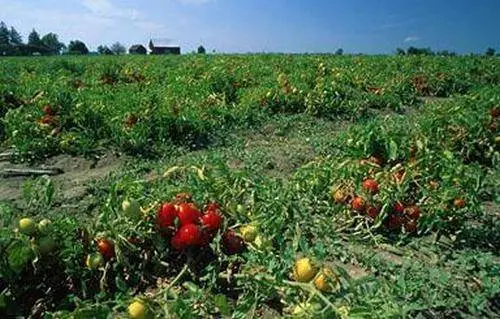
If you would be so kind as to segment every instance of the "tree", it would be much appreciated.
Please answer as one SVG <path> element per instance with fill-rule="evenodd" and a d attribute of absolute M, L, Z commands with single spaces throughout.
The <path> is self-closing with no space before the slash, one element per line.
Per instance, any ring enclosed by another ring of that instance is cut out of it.
<path fill-rule="evenodd" d="M 120 42 L 116 42 L 111 45 L 110 49 L 114 54 L 119 55 L 124 54 L 126 53 L 126 49 L 124 45 L 123 46 Z"/>
<path fill-rule="evenodd" d="M 10 44 L 10 34 L 9 29 L 8 29 L 6 24 L 2 21 L 1 23 L 0 21 L 0 46 L 9 46 Z"/>
<path fill-rule="evenodd" d="M 336 50 L 335 55 L 343 55 L 344 52 L 342 48 L 340 48 Z"/>
<path fill-rule="evenodd" d="M 401 56 L 406 54 L 404 49 L 400 48 L 397 48 L 396 50 L 396 54 Z"/>
<path fill-rule="evenodd" d="M 62 49 L 66 47 L 65 46 L 64 43 L 59 42 L 58 37 L 58 35 L 54 33 L 48 33 L 42 37 L 41 42 L 44 47 L 46 47 L 48 53 L 51 54 L 57 55 L 61 53 Z"/>
<path fill-rule="evenodd" d="M 98 45 L 97 52 L 101 55 L 113 55 L 113 53 L 108 47 L 104 45 L 100 45 L 99 47 Z"/>
<path fill-rule="evenodd" d="M 11 27 L 9 34 L 10 44 L 13 45 L 21 45 L 23 44 L 21 35 L 18 32 L 14 27 Z"/>
<path fill-rule="evenodd" d="M 200 45 L 197 50 L 197 53 L 200 54 L 204 54 L 206 53 L 206 49 L 201 45 Z"/>
<path fill-rule="evenodd" d="M 429 48 L 418 48 L 410 46 L 407 50 L 407 55 L 422 55 L 427 56 L 434 55 L 434 52 Z"/>
<path fill-rule="evenodd" d="M 497 51 L 493 48 L 489 47 L 489 49 L 488 47 L 485 53 L 486 56 L 494 56 L 496 52 Z"/>
<path fill-rule="evenodd" d="M 451 52 L 447 50 L 441 50 L 443 51 L 438 51 L 437 50 L 436 55 L 446 57 L 456 56 L 456 53 L 452 51 Z"/>
<path fill-rule="evenodd" d="M 38 33 L 34 28 L 30 34 L 29 33 L 28 40 L 28 45 L 33 46 L 41 46 L 42 44 L 40 37 Z"/>
<path fill-rule="evenodd" d="M 89 52 L 88 48 L 87 47 L 82 41 L 78 40 L 73 40 L 72 42 L 71 40 L 67 48 L 68 52 L 68 54 L 88 54 Z"/>

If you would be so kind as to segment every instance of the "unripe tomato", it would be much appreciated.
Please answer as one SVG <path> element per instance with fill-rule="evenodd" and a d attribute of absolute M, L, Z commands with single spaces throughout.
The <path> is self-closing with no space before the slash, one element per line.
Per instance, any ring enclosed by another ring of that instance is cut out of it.
<path fill-rule="evenodd" d="M 150 314 L 149 310 L 144 302 L 139 300 L 136 300 L 129 305 L 127 309 L 128 314 L 131 319 L 145 319 L 150 318 Z"/>
<path fill-rule="evenodd" d="M 36 234 L 37 230 L 37 226 L 35 222 L 30 218 L 24 218 L 19 221 L 19 231 L 24 234 L 30 236 L 32 236 Z"/>
<path fill-rule="evenodd" d="M 308 282 L 312 280 L 316 275 L 318 271 L 318 269 L 313 265 L 312 261 L 308 258 L 302 258 L 298 260 L 297 260 L 295 264 L 294 273 L 295 280 L 299 282 Z"/>
<path fill-rule="evenodd" d="M 51 231 L 52 225 L 50 220 L 48 219 L 44 219 L 38 223 L 37 227 L 40 234 L 45 235 L 49 234 Z"/>
<path fill-rule="evenodd" d="M 133 219 L 137 219 L 141 217 L 142 215 L 141 208 L 139 204 L 136 200 L 132 199 L 133 200 L 124 200 L 122 203 L 122 209 L 126 216 Z"/>
<path fill-rule="evenodd" d="M 89 254 L 86 259 L 86 266 L 90 269 L 94 270 L 99 268 L 103 266 L 105 262 L 104 259 L 101 254 L 97 253 L 92 253 L 94 254 Z"/>
<path fill-rule="evenodd" d="M 245 242 L 254 242 L 258 234 L 258 230 L 256 226 L 252 225 L 245 225 L 247 226 L 243 226 L 240 228 L 240 232 Z"/>

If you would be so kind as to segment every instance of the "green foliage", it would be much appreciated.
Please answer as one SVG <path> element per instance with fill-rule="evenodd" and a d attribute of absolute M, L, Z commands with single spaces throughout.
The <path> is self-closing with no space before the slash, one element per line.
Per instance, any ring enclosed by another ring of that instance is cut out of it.
<path fill-rule="evenodd" d="M 276 55 L 222 56 L 191 55 L 179 57 L 63 57 L 43 59 L 7 59 L 0 62 L 8 72 L 0 74 L 1 111 L 5 145 L 13 148 L 19 159 L 39 160 L 57 154 L 89 155 L 105 148 L 129 154 L 130 162 L 103 179 L 90 183 L 82 200 L 64 198 L 58 187 L 59 177 L 25 180 L 21 200 L 0 204 L 0 317 L 32 316 L 66 318 L 94 318 L 125 317 L 129 303 L 140 299 L 156 318 L 272 317 L 331 318 L 364 317 L 494 317 L 499 315 L 498 216 L 484 204 L 497 205 L 499 153 L 496 108 L 500 103 L 499 62 L 482 57 L 352 57 Z M 245 253 L 225 255 L 220 231 L 209 246 L 176 253 L 167 234 L 159 232 L 155 217 L 161 202 L 173 201 L 179 193 L 190 193 L 198 208 L 216 201 L 224 218 L 223 228 L 241 232 L 241 225 L 255 224 L 260 239 L 246 245 Z M 319 291 L 313 283 L 296 282 L 292 274 L 296 259 L 306 256 L 335 271 L 338 289 L 330 292 Z M 51 219 L 49 237 L 57 245 L 42 250 L 41 230 L 30 237 L 17 230 L 20 218 Z M 113 241 L 116 255 L 95 270 L 86 266 L 86 256 L 97 253 L 96 240 L 104 237 Z M 331 197 L 339 187 L 381 210 L 373 217 Z M 143 209 L 137 218 L 123 213 L 122 201 L 135 198 Z M 379 182 L 379 193 L 370 193 L 362 186 L 367 177 Z M 421 209 L 414 229 L 410 228 L 409 206 Z M 403 213 L 394 210 L 395 202 L 405 204 Z M 43 120 L 50 105 L 50 121 Z M 399 224 L 392 223 L 394 216 L 401 217 Z"/>
<path fill-rule="evenodd" d="M 85 44 L 82 41 L 78 40 L 73 40 L 68 44 L 67 51 L 68 54 L 77 55 L 84 55 L 89 53 L 89 51 Z"/>

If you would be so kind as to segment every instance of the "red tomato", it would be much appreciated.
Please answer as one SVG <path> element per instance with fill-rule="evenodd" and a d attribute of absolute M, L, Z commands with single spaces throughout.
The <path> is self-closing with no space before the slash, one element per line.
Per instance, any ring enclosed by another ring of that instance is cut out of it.
<path fill-rule="evenodd" d="M 420 211 L 419 207 L 414 205 L 415 206 L 410 206 L 405 209 L 404 210 L 405 215 L 406 215 L 411 219 L 416 221 L 417 220 L 420 218 Z"/>
<path fill-rule="evenodd" d="M 229 230 L 224 233 L 222 237 L 222 248 L 224 253 L 228 255 L 232 255 L 240 253 L 244 251 L 245 247 L 244 240 L 233 231 Z"/>
<path fill-rule="evenodd" d="M 215 211 L 208 211 L 206 214 L 201 217 L 201 223 L 205 228 L 206 229 L 212 232 L 216 232 L 221 226 L 223 221 L 223 217 L 218 213 Z"/>
<path fill-rule="evenodd" d="M 214 202 L 207 204 L 205 210 L 206 212 L 211 211 L 218 211 L 220 209 L 220 205 L 218 203 Z"/>
<path fill-rule="evenodd" d="M 465 207 L 465 201 L 463 199 L 459 198 L 458 198 L 456 199 L 455 199 L 453 203 L 456 208 L 460 209 Z"/>
<path fill-rule="evenodd" d="M 389 215 L 387 222 L 387 226 L 388 228 L 393 230 L 400 229 L 402 225 L 402 219 L 400 216 L 396 215 Z"/>
<path fill-rule="evenodd" d="M 378 215 L 380 211 L 380 209 L 379 208 L 372 205 L 368 205 L 370 206 L 367 206 L 366 211 L 367 214 L 370 218 L 375 219 Z"/>
<path fill-rule="evenodd" d="M 183 248 L 199 245 L 201 242 L 202 236 L 202 232 L 200 228 L 194 224 L 188 224 L 180 227 L 180 228 L 175 234 L 171 242 L 172 246 L 176 249 L 185 249 Z"/>
<path fill-rule="evenodd" d="M 352 200 L 351 204 L 353 209 L 359 212 L 363 212 L 365 210 L 366 202 L 362 197 L 356 197 Z"/>
<path fill-rule="evenodd" d="M 55 121 L 53 116 L 51 115 L 44 115 L 39 121 L 39 123 L 43 124 L 47 124 L 49 125 L 54 124 Z"/>
<path fill-rule="evenodd" d="M 166 229 L 166 228 L 174 226 L 174 222 L 176 217 L 178 216 L 177 211 L 174 205 L 170 203 L 164 203 L 160 208 L 158 211 L 157 218 L 157 224 L 160 228 L 161 229 Z"/>
<path fill-rule="evenodd" d="M 181 226 L 190 224 L 194 224 L 197 223 L 201 216 L 201 214 L 194 204 L 190 203 L 182 203 L 178 205 L 178 216 L 180 223 Z"/>
<path fill-rule="evenodd" d="M 393 207 L 393 211 L 398 214 L 403 214 L 405 208 L 402 202 L 399 201 L 395 203 Z"/>
<path fill-rule="evenodd" d="M 403 227 L 404 227 L 405 231 L 409 233 L 415 233 L 417 230 L 417 222 L 415 221 L 410 221 L 406 223 L 405 223 Z"/>
<path fill-rule="evenodd" d="M 109 260 L 115 256 L 115 252 L 114 245 L 112 241 L 108 239 L 99 239 L 97 243 L 97 247 L 99 251 L 104 258 L 105 260 Z"/>
<path fill-rule="evenodd" d="M 379 187 L 377 182 L 373 179 L 367 179 L 363 182 L 362 187 L 363 189 L 373 195 L 378 193 L 379 191 Z"/>
<path fill-rule="evenodd" d="M 202 232 L 200 242 L 200 246 L 205 246 L 209 244 L 213 239 L 215 235 L 215 233 L 213 232 L 207 231 L 205 228 Z"/>
<path fill-rule="evenodd" d="M 55 115 L 56 112 L 55 111 L 50 105 L 47 105 L 43 107 L 43 112 L 47 115 L 51 116 Z"/>

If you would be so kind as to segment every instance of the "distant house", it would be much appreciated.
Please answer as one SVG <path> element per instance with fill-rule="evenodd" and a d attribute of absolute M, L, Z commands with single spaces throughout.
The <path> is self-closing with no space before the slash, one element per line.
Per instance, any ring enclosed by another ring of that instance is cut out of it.
<path fill-rule="evenodd" d="M 143 45 L 137 44 L 136 45 L 132 45 L 129 49 L 129 54 L 147 54 L 147 50 Z"/>
<path fill-rule="evenodd" d="M 155 40 L 151 39 L 149 43 L 150 54 L 154 54 L 158 55 L 165 54 L 169 54 L 180 55 L 181 53 L 181 49 L 179 45 L 176 45 L 169 43 L 170 41 Z"/>

